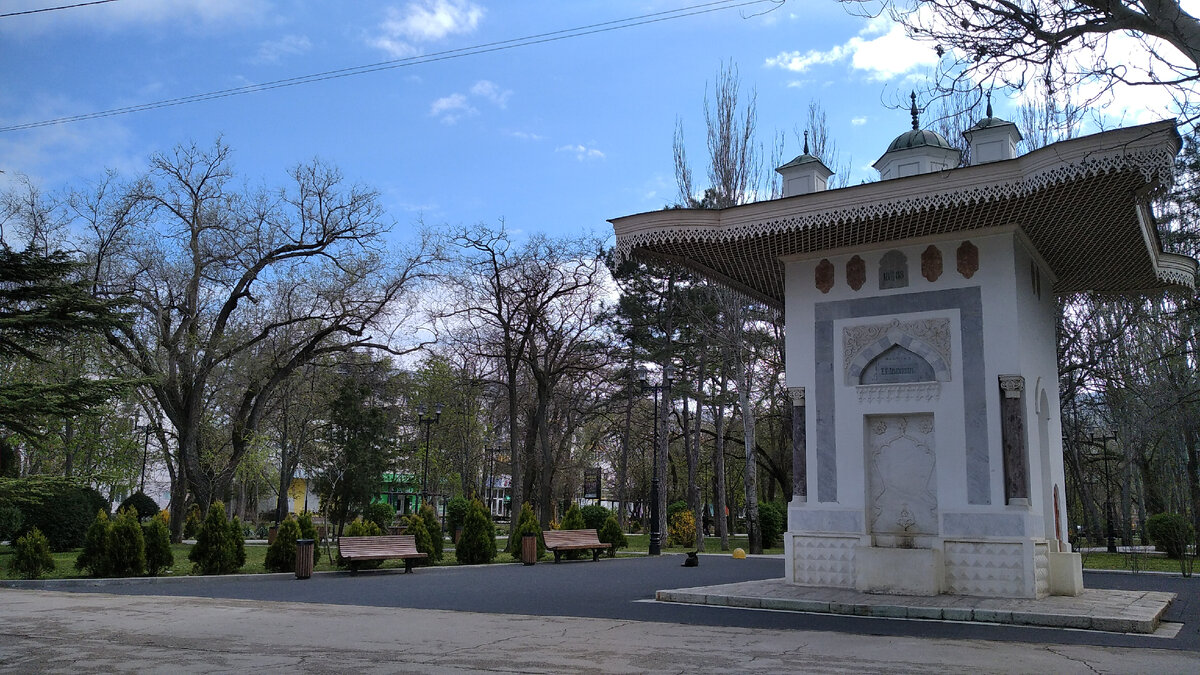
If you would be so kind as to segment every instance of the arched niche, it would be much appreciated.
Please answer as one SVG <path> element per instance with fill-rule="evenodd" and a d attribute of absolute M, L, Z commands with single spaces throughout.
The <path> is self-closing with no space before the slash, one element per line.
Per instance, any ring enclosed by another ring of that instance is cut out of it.
<path fill-rule="evenodd" d="M 918 383 L 928 382 L 945 382 L 951 379 L 950 369 L 944 358 L 934 348 L 918 338 L 895 331 L 890 331 L 887 335 L 867 346 L 853 361 L 847 374 L 851 383 L 859 385 Z"/>

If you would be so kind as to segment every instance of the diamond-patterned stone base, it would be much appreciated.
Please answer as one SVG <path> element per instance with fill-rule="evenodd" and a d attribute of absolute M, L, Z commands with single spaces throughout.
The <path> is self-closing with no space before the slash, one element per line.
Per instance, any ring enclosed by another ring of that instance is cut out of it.
<path fill-rule="evenodd" d="M 946 593 L 990 597 L 1023 597 L 1027 595 L 1025 588 L 1026 561 L 1024 552 L 1025 548 L 1021 543 L 945 541 L 944 549 Z"/>
<path fill-rule="evenodd" d="M 835 537 L 818 537 L 798 535 L 792 537 L 794 579 L 796 584 L 845 588 L 854 588 L 855 548 L 859 543 L 859 538 Z"/>

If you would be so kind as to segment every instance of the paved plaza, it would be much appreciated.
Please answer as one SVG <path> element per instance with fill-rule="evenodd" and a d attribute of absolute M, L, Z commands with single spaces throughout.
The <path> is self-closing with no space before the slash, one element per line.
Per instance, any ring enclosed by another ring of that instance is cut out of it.
<path fill-rule="evenodd" d="M 681 556 L 661 556 L 552 564 L 420 569 L 410 576 L 387 571 L 358 574 L 327 573 L 302 581 L 280 574 L 142 581 L 42 583 L 60 590 L 0 589 L 0 669 L 9 672 L 228 672 L 236 670 L 323 672 L 915 672 L 1200 673 L 1200 580 L 1162 575 L 1086 574 L 1088 587 L 1177 594 L 1163 618 L 1164 628 L 1151 635 L 940 620 L 921 620 L 761 610 L 655 602 L 659 590 L 755 582 L 783 576 L 780 559 L 702 556 L 699 568 L 680 568 Z"/>

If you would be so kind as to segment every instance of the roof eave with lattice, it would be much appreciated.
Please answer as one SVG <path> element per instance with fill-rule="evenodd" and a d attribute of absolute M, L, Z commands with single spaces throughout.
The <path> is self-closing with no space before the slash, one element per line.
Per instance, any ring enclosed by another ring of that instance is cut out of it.
<path fill-rule="evenodd" d="M 714 210 L 677 209 L 651 212 L 612 219 L 620 255 L 674 261 L 772 306 L 783 305 L 784 257 L 812 255 L 829 250 L 872 247 L 916 238 L 962 233 L 1014 225 L 1021 228 L 1056 275 L 1055 292 L 1097 291 L 1123 293 L 1149 290 L 1171 285 L 1195 288 L 1197 262 L 1191 258 L 1162 252 L 1149 204 L 1152 198 L 1171 184 L 1180 138 L 1171 120 L 1066 140 L 1009 160 Z"/>

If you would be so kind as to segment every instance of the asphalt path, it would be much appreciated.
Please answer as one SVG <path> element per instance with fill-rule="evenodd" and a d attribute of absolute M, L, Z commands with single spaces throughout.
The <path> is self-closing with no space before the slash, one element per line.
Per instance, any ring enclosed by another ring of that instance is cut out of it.
<path fill-rule="evenodd" d="M 775 558 L 732 559 L 728 556 L 702 556 L 698 568 L 681 568 L 682 555 L 657 556 L 552 563 L 422 568 L 409 575 L 390 570 L 350 573 L 320 573 L 304 581 L 272 575 L 247 575 L 231 578 L 188 577 L 161 583 L 108 584 L 62 590 L 130 595 L 178 596 L 377 607 L 443 610 L 512 615 L 586 617 L 706 626 L 821 631 L 868 635 L 1168 649 L 1200 652 L 1200 579 L 1154 574 L 1085 573 L 1085 585 L 1092 588 L 1167 591 L 1178 595 L 1164 620 L 1184 624 L 1176 638 L 1085 631 L 956 622 L 904 620 L 698 606 L 652 602 L 656 590 L 783 577 L 783 560 Z"/>

